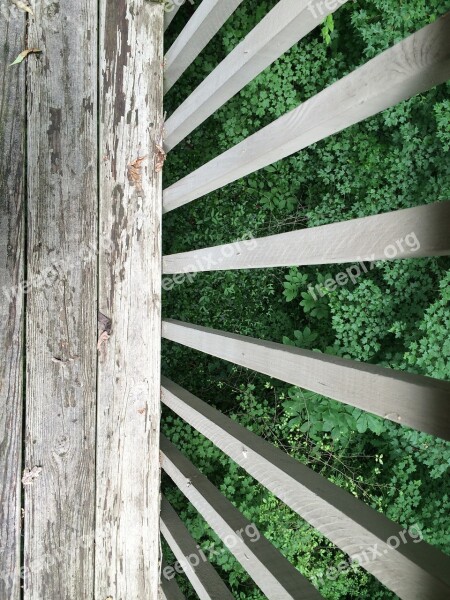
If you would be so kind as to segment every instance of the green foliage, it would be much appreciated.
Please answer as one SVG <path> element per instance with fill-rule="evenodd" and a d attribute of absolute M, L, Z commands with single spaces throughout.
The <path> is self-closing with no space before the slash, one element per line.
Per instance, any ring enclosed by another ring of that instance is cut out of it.
<path fill-rule="evenodd" d="M 350 265 L 333 265 L 200 274 L 164 295 L 163 315 L 308 350 L 450 380 L 450 260 L 442 258 L 378 261 L 353 282 L 329 291 L 324 284 Z M 164 223 L 164 253 L 169 254 L 235 241 L 250 233 L 257 237 L 327 224 L 450 198 L 450 84 L 443 84 L 166 215 Z M 450 554 L 450 444 L 307 391 L 278 382 L 178 345 L 165 342 L 163 357 L 165 374 L 270 442 L 405 527 L 418 524 L 426 540 Z M 287 112 L 449 9 L 441 0 L 407 0 L 399 4 L 386 0 L 360 0 L 346 3 L 319 27 L 262 73 L 169 154 L 164 173 L 167 186 Z M 163 424 L 163 431 L 247 517 L 331 600 L 395 598 L 362 569 L 329 579 L 325 572 L 346 557 L 200 435 L 167 410 Z M 167 97 L 169 114 L 242 39 L 278 0 L 245 0 Z M 221 547 L 220 541 L 168 480 L 163 489 L 202 548 Z M 256 599 L 264 597 L 226 549 L 212 560 L 237 598 Z M 174 22 L 174 35 L 182 28 L 179 15 Z M 185 587 L 187 598 L 196 597 Z"/>

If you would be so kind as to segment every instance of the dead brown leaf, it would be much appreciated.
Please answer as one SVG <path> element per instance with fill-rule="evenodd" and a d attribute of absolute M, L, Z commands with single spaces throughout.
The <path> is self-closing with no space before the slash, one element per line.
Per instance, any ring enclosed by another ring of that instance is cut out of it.
<path fill-rule="evenodd" d="M 155 163 L 155 172 L 158 173 L 162 171 L 166 158 L 167 155 L 162 146 L 156 144 Z"/>
<path fill-rule="evenodd" d="M 133 162 L 128 165 L 127 173 L 129 182 L 132 186 L 136 187 L 136 191 L 139 196 L 144 197 L 144 192 L 142 184 L 142 175 L 143 161 L 147 159 L 147 154 L 146 156 L 137 158 Z"/>
<path fill-rule="evenodd" d="M 32 49 L 27 49 L 21 52 L 13 62 L 9 65 L 10 67 L 17 64 L 20 64 L 29 54 L 34 53 L 40 53 L 43 51 L 42 50 L 35 48 L 30 48 Z"/>

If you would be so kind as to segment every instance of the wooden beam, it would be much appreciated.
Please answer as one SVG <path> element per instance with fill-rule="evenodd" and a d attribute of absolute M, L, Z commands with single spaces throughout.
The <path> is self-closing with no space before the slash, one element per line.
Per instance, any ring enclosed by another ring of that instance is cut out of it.
<path fill-rule="evenodd" d="M 230 551 L 242 565 L 269 600 L 320 599 L 321 595 L 283 556 L 270 542 L 256 530 L 256 526 L 243 516 L 191 462 L 183 456 L 170 441 L 161 436 L 162 467 L 188 499 L 214 530 Z"/>
<path fill-rule="evenodd" d="M 19 600 L 21 591 L 20 569 L 21 523 L 21 492 L 23 405 L 23 289 L 22 285 L 25 276 L 24 265 L 24 157 L 25 135 L 25 72 L 23 68 L 8 68 L 25 46 L 25 33 L 26 23 L 24 15 L 19 13 L 10 19 L 3 17 L 0 23 L 0 37 L 2 41 L 0 52 L 0 79 L 2 83 L 0 94 L 0 343 L 0 567 L 0 599 L 5 600 Z"/>
<path fill-rule="evenodd" d="M 100 138 L 102 157 L 100 172 L 100 210 L 99 301 L 101 313 L 111 320 L 110 331 L 104 334 L 99 353 L 98 378 L 97 522 L 96 545 L 96 598 L 146 598 L 156 600 L 159 588 L 159 464 L 161 293 L 161 173 L 157 171 L 158 155 L 157 146 L 161 144 L 162 108 L 163 5 L 140 0 L 121 0 L 114 2 L 102 0 L 100 4 L 101 117 Z"/>
<path fill-rule="evenodd" d="M 314 352 L 285 345 L 221 331 L 173 320 L 163 321 L 163 337 L 186 346 L 292 384 L 407 426 L 450 440 L 450 383 L 423 376 L 401 372 L 378 366 Z"/>
<path fill-rule="evenodd" d="M 182 4 L 186 1 L 180 2 L 180 0 L 166 0 L 167 1 L 163 4 L 165 12 L 164 13 L 164 31 L 166 31 L 175 17 Z"/>
<path fill-rule="evenodd" d="M 378 56 L 296 108 L 174 184 L 165 190 L 163 210 L 168 212 L 311 145 L 415 95 L 446 81 L 450 76 L 450 12 L 439 19 Z M 168 122 L 167 130 L 170 149 L 170 129 Z"/>
<path fill-rule="evenodd" d="M 167 151 L 171 150 L 225 103 L 242 89 L 260 73 L 322 22 L 327 14 L 335 12 L 340 5 L 344 4 L 347 0 L 335 4 L 334 9 L 328 9 L 322 0 L 281 0 L 246 37 L 214 70 L 169 118 L 166 124 L 165 147 Z M 324 11 L 320 12 L 321 7 Z"/>
<path fill-rule="evenodd" d="M 162 402 L 212 442 L 252 476 L 349 556 L 361 555 L 363 551 L 371 558 L 374 546 L 379 552 L 370 560 L 361 565 L 401 598 L 412 600 L 443 600 L 450 597 L 450 558 L 424 542 L 418 543 L 417 530 L 411 529 L 412 535 L 347 492 L 218 411 L 168 379 L 162 378 Z M 395 549 L 388 544 L 388 540 L 401 540 L 401 531 L 406 539 Z"/>
<path fill-rule="evenodd" d="M 185 597 L 181 591 L 175 579 L 164 576 L 164 573 L 168 573 L 167 570 L 169 566 L 162 556 L 161 563 L 161 585 L 160 590 L 161 600 L 185 600 Z"/>
<path fill-rule="evenodd" d="M 185 597 L 177 583 L 176 579 L 168 579 L 162 575 L 161 578 L 160 594 L 161 600 L 185 600 Z M 166 569 L 166 574 L 169 567 L 163 556 L 161 560 L 161 571 L 163 574 Z"/>
<path fill-rule="evenodd" d="M 169 274 L 289 266 L 371 262 L 379 260 L 412 258 L 450 255 L 450 201 L 446 201 L 418 207 L 362 218 L 256 239 L 249 239 L 204 249 L 167 256 L 163 257 L 163 274 Z M 364 272 L 362 264 L 356 267 L 360 274 Z"/>
<path fill-rule="evenodd" d="M 240 4 L 242 0 L 203 0 L 181 33 L 166 54 L 165 61 L 164 93 L 167 93 L 220 29 Z"/>
<path fill-rule="evenodd" d="M 167 499 L 163 496 L 161 506 L 161 532 L 177 559 L 180 566 L 185 573 L 198 596 L 202 600 L 233 600 L 233 596 L 227 587 L 187 529 Z M 161 579 L 163 583 L 170 582 L 175 575 L 176 571 L 173 567 L 167 571 L 162 570 Z"/>
<path fill-rule="evenodd" d="M 94 571 L 95 456 L 97 284 L 97 261 L 91 250 L 96 246 L 98 222 L 97 139 L 97 37 L 98 17 L 96 0 L 84 0 L 82 13 L 77 3 L 63 2 L 53 6 L 39 1 L 33 5 L 34 13 L 28 29 L 27 47 L 41 49 L 42 55 L 29 57 L 26 64 L 27 81 L 28 135 L 27 171 L 28 183 L 28 250 L 26 330 L 27 363 L 26 386 L 26 469 L 41 475 L 25 487 L 24 536 L 24 600 L 41 600 L 45 598 L 92 598 Z"/>

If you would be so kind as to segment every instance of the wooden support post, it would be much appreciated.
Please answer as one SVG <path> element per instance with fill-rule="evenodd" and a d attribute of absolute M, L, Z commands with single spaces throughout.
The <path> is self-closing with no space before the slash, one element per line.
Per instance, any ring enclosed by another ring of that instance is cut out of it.
<path fill-rule="evenodd" d="M 20 595 L 21 493 L 23 387 L 23 318 L 24 248 L 24 155 L 25 133 L 25 70 L 21 68 L 7 68 L 24 48 L 25 40 L 25 15 L 16 11 L 12 18 L 1 16 L 0 27 L 0 79 L 2 83 L 0 93 L 0 599 L 5 600 L 19 600 Z"/>
<path fill-rule="evenodd" d="M 379 366 L 323 354 L 290 346 L 172 320 L 165 320 L 163 324 L 163 337 L 167 339 L 295 385 L 410 427 L 450 440 L 450 383 L 432 378 L 398 371 Z"/>
<path fill-rule="evenodd" d="M 163 5 L 140 0 L 100 1 L 101 90 L 100 167 L 100 213 L 99 298 L 100 310 L 112 323 L 103 334 L 99 351 L 98 404 L 96 573 L 96 599 L 157 599 L 159 587 L 159 499 L 160 471 L 159 462 L 161 295 L 161 158 L 158 149 L 162 142 Z"/>
<path fill-rule="evenodd" d="M 176 110 L 167 122 L 165 146 L 168 151 L 172 149 L 266 68 L 321 23 L 327 15 L 333 13 L 348 0 L 326 3 L 321 0 L 281 0 L 245 38 L 214 70 Z M 201 47 L 203 34 L 201 30 L 199 42 L 193 26 L 199 24 L 200 18 L 196 16 L 202 7 L 192 17 L 193 24 L 189 23 L 167 55 L 167 78 L 166 89 L 170 89 L 182 70 L 189 64 L 187 60 L 197 46 Z M 236 4 L 236 0 L 218 0 L 222 11 L 228 9 L 228 5 Z M 180 55 L 185 44 L 188 50 L 187 57 Z M 187 33 L 192 37 L 188 44 Z"/>
<path fill-rule="evenodd" d="M 181 591 L 175 579 L 169 579 L 163 575 L 164 573 L 169 566 L 163 557 L 161 559 L 161 585 L 160 590 L 161 600 L 185 600 L 185 597 Z"/>
<path fill-rule="evenodd" d="M 204 249 L 167 256 L 163 260 L 163 270 L 164 274 L 291 266 L 327 264 L 357 263 L 351 272 L 353 277 L 364 274 L 364 268 L 370 269 L 359 263 L 366 261 L 442 256 L 450 255 L 450 201 L 446 201 L 362 218 L 255 239 L 249 239 Z M 345 281 L 350 281 L 347 273 Z"/>
<path fill-rule="evenodd" d="M 189 460 L 185 458 L 169 440 L 161 436 L 162 466 L 164 470 L 209 524 L 231 552 L 245 569 L 269 600 L 292 600 L 300 598 L 306 600 L 318 600 L 322 597 L 312 585 L 284 557 L 267 539 L 258 532 L 254 524 L 244 517 L 233 505 Z"/>
<path fill-rule="evenodd" d="M 217 410 L 171 381 L 162 378 L 162 401 L 173 411 L 215 444 L 234 461 L 350 557 L 367 557 L 361 565 L 401 598 L 409 600 L 446 600 L 450 595 L 450 559 L 439 550 L 422 541 L 414 527 L 407 531 L 314 471 L 221 413 Z M 396 539 L 403 542 L 397 545 Z M 374 555 L 373 548 L 378 550 Z"/>
<path fill-rule="evenodd" d="M 168 212 L 290 155 L 401 102 L 444 82 L 450 77 L 450 12 L 436 21 L 387 50 L 294 109 L 164 190 L 163 212 Z M 175 112 L 167 123 L 167 134 L 166 147 L 170 150 L 176 140 L 172 139 L 175 117 Z M 180 114 L 176 119 L 190 127 L 194 122 L 189 114 Z M 194 112 L 200 115 L 199 102 L 194 105 Z"/>
<path fill-rule="evenodd" d="M 233 600 L 233 596 L 225 584 L 199 547 L 167 499 L 163 496 L 161 508 L 161 532 L 185 573 L 194 589 L 201 600 Z M 176 572 L 172 569 L 173 573 L 162 570 L 161 583 L 169 583 Z"/>
<path fill-rule="evenodd" d="M 165 61 L 164 92 L 167 93 L 220 29 L 229 17 L 236 9 L 241 4 L 242 0 L 203 0 L 198 8 L 181 33 L 166 54 Z"/>

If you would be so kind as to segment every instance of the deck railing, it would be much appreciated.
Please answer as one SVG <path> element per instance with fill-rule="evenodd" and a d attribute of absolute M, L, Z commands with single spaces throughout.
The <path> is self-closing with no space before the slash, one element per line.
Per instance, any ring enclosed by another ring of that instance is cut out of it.
<path fill-rule="evenodd" d="M 160 340 L 164 338 L 450 441 L 450 383 L 173 320 L 161 321 L 161 276 L 210 271 L 361 262 L 379 260 L 450 255 L 450 200 L 373 216 L 253 240 L 247 244 L 221 246 L 161 257 L 161 216 L 449 79 L 450 75 L 450 13 L 415 33 L 224 153 L 162 191 L 163 98 L 239 5 L 241 0 L 187 0 L 197 9 L 166 55 L 164 84 L 163 33 L 183 4 L 182 0 L 84 0 L 81 7 L 73 2 L 9 2 L 0 7 L 0 62 L 0 465 L 0 600 L 80 599 L 111 600 L 178 599 L 183 597 L 160 553 L 160 530 L 201 599 L 224 600 L 233 596 L 165 498 L 160 500 L 160 466 L 168 474 L 270 600 L 321 598 L 314 586 L 165 438 L 159 439 L 160 401 L 199 432 L 341 550 L 351 556 L 367 554 L 361 565 L 403 600 L 447 600 L 450 596 L 450 559 L 427 543 L 392 543 L 413 534 L 166 378 L 160 379 Z M 170 116 L 166 124 L 165 151 L 171 150 L 267 67 L 344 4 L 346 0 L 282 0 Z M 420 240 L 420 249 L 405 244 L 389 249 L 414 231 Z M 27 59 L 7 68 L 24 49 L 34 50 Z M 198 565 L 186 558 L 198 553 Z"/>
<path fill-rule="evenodd" d="M 404 600 L 444 600 L 450 596 L 450 558 L 426 543 L 393 545 L 403 528 L 174 383 L 162 378 L 162 403 L 211 441 L 242 468 L 349 556 L 373 552 L 363 567 Z M 171 211 L 213 191 L 450 79 L 450 13 L 389 49 L 280 118 L 167 188 L 163 195 L 163 212 Z M 438 380 L 172 320 L 163 321 L 163 338 L 320 394 L 410 427 L 450 440 L 450 383 Z M 418 257 L 450 255 L 450 201 L 437 203 L 258 239 L 250 246 L 220 246 L 163 257 L 163 273 L 167 275 L 205 271 L 361 262 L 412 257 L 411 248 L 404 246 L 387 253 L 389 246 L 414 231 L 421 242 Z M 234 95 L 344 2 L 324 3 L 312 0 L 281 0 L 172 114 L 166 124 L 166 150 L 171 150 Z M 218 490 L 165 438 L 161 439 L 162 467 L 233 554 L 269 599 L 320 598 L 319 592 L 289 564 L 264 537 L 250 545 L 242 534 L 235 544 L 228 543 L 236 531 L 245 531 L 246 520 Z M 224 2 L 218 16 L 216 0 L 204 0 L 167 53 L 165 91 L 169 90 L 240 2 Z M 229 598 L 208 562 L 197 569 L 186 558 L 199 550 L 166 499 L 162 500 L 161 531 L 201 599 Z M 181 598 L 181 591 L 167 591 L 167 576 L 173 569 L 164 565 L 162 579 L 165 598 Z"/>

